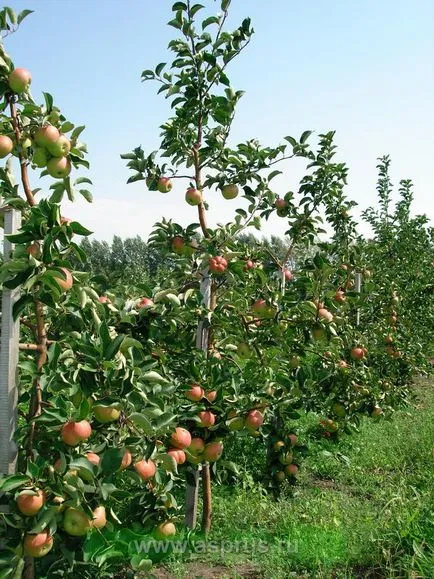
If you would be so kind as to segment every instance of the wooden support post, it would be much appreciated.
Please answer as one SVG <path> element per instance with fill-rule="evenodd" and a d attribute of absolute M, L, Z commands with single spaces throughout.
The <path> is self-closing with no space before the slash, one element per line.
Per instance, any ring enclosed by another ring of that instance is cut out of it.
<path fill-rule="evenodd" d="M 192 466 L 189 470 L 187 476 L 185 498 L 186 502 L 185 513 L 185 525 L 192 529 L 196 527 L 197 521 L 197 511 L 200 471 L 200 467 Z M 204 320 L 199 320 L 196 333 L 196 347 L 207 353 L 208 347 L 209 329 Z M 211 295 L 211 281 L 208 269 L 202 272 L 203 277 L 200 288 L 203 303 L 209 310 Z"/>
<path fill-rule="evenodd" d="M 13 321 L 12 310 L 13 306 L 19 297 L 20 289 L 10 290 L 3 287 L 2 296 L 0 366 L 0 475 L 11 474 L 15 472 L 16 464 L 17 448 L 13 438 L 16 425 L 17 401 L 17 371 L 19 348 L 19 320 Z M 21 213 L 14 209 L 7 207 L 0 210 L 4 215 L 4 235 L 16 233 L 21 224 Z M 4 237 L 4 261 L 9 261 L 13 245 Z"/>

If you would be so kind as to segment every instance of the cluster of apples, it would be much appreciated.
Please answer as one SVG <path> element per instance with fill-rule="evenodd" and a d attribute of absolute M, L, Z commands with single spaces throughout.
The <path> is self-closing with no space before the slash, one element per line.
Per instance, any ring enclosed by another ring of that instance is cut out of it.
<path fill-rule="evenodd" d="M 173 187 L 173 182 L 169 177 L 163 176 L 158 177 L 152 174 L 147 177 L 146 182 L 148 188 L 157 188 L 158 191 L 165 194 L 171 191 Z M 188 204 L 192 206 L 197 206 L 203 203 L 203 199 L 202 192 L 198 189 L 194 187 L 189 187 L 185 194 L 185 199 Z M 229 184 L 224 186 L 220 189 L 224 198 L 229 200 L 237 197 L 239 190 L 237 184 Z"/>
<path fill-rule="evenodd" d="M 283 440 L 279 440 L 274 443 L 273 449 L 280 469 L 275 472 L 274 477 L 278 483 L 282 483 L 287 478 L 294 478 L 298 471 L 298 466 L 293 461 L 294 458 L 293 453 L 293 449 L 296 445 L 298 439 L 296 433 L 291 433 Z"/>
<path fill-rule="evenodd" d="M 240 413 L 235 410 L 231 410 L 228 414 L 226 423 L 230 431 L 240 431 L 245 429 L 250 435 L 255 437 L 259 436 L 259 428 L 264 424 L 264 417 L 261 411 L 257 409 L 253 409 L 245 413 Z"/>
<path fill-rule="evenodd" d="M 66 136 L 61 134 L 55 126 L 46 124 L 35 131 L 31 136 L 23 135 L 21 146 L 26 149 L 31 147 L 33 151 L 32 158 L 33 164 L 40 168 L 46 168 L 49 175 L 58 179 L 62 179 L 68 176 L 71 171 L 71 162 L 68 156 L 71 149 L 71 142 Z M 27 91 L 31 83 L 31 75 L 28 70 L 21 68 L 16 68 L 10 74 L 8 78 L 9 87 L 14 93 L 19 94 Z M 4 135 L 0 135 L 0 158 L 4 158 L 12 152 L 14 148 L 14 143 L 11 137 Z"/>

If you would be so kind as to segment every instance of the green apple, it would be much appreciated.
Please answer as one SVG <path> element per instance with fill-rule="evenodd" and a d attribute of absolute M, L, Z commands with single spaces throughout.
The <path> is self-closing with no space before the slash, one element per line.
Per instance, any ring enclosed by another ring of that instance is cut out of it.
<path fill-rule="evenodd" d="M 0 158 L 4 158 L 10 154 L 12 152 L 14 144 L 11 138 L 5 135 L 0 135 Z"/>
<path fill-rule="evenodd" d="M 16 68 L 9 74 L 8 83 L 11 90 L 16 93 L 22 93 L 28 90 L 32 80 L 31 73 L 27 70 L 23 68 Z"/>
<path fill-rule="evenodd" d="M 84 536 L 88 531 L 91 527 L 91 521 L 89 517 L 82 511 L 71 507 L 66 510 L 64 515 L 63 522 L 63 527 L 66 532 L 67 533 L 72 536 Z"/>
<path fill-rule="evenodd" d="M 66 136 L 62 135 L 54 142 L 47 143 L 47 148 L 50 154 L 56 157 L 64 157 L 70 152 L 71 146 L 70 140 Z"/>
<path fill-rule="evenodd" d="M 51 177 L 61 179 L 67 177 L 71 171 L 71 164 L 69 160 L 65 157 L 61 157 L 59 158 L 52 158 L 47 164 L 47 171 Z"/>

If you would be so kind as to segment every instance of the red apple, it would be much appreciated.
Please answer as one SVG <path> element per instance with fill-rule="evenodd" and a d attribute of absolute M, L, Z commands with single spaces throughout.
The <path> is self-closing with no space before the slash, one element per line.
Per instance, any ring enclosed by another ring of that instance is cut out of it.
<path fill-rule="evenodd" d="M 12 151 L 14 146 L 13 142 L 11 138 L 5 135 L 0 135 L 0 158 L 4 158 L 9 155 Z"/>
<path fill-rule="evenodd" d="M 264 318 L 268 318 L 269 319 L 274 317 L 275 313 L 275 312 L 274 308 L 270 305 L 263 299 L 258 299 L 252 306 L 252 310 L 257 314 Z"/>
<path fill-rule="evenodd" d="M 344 360 L 339 360 L 338 363 L 338 367 L 342 369 L 347 369 L 348 367 L 348 363 Z"/>
<path fill-rule="evenodd" d="M 169 449 L 167 452 L 168 455 L 173 457 L 177 464 L 184 464 L 186 460 L 186 455 L 184 451 L 179 449 Z"/>
<path fill-rule="evenodd" d="M 41 147 L 47 147 L 49 143 L 56 142 L 59 137 L 60 137 L 60 133 L 57 128 L 51 125 L 46 125 L 46 126 L 39 128 L 34 135 L 34 139 L 35 143 Z"/>
<path fill-rule="evenodd" d="M 344 292 L 342 291 L 344 290 L 338 290 L 335 295 L 334 297 L 335 301 L 342 304 L 343 303 L 346 301 L 346 297 Z"/>
<path fill-rule="evenodd" d="M 211 391 L 209 391 L 205 393 L 205 397 L 208 401 L 208 402 L 212 403 L 216 400 L 217 396 L 217 391 L 215 390 Z"/>
<path fill-rule="evenodd" d="M 86 420 L 82 420 L 78 422 L 71 421 L 64 424 L 61 431 L 61 436 L 64 443 L 70 446 L 75 446 L 82 442 L 90 437 L 92 433 L 92 429 L 90 423 Z"/>
<path fill-rule="evenodd" d="M 199 427 L 207 428 L 213 426 L 215 423 L 216 418 L 214 414 L 210 411 L 203 411 L 198 414 L 200 421 L 198 424 Z"/>
<path fill-rule="evenodd" d="M 100 457 L 96 453 L 90 452 L 85 455 L 88 461 L 92 463 L 93 465 L 98 466 L 100 462 Z"/>
<path fill-rule="evenodd" d="M 58 269 L 63 273 L 59 273 L 57 270 L 52 272 L 54 273 L 53 278 L 62 291 L 68 291 L 72 288 L 73 284 L 73 278 L 71 272 L 67 268 L 61 267 Z"/>
<path fill-rule="evenodd" d="M 110 304 L 112 303 L 110 299 L 106 296 L 99 296 L 98 299 L 99 303 L 106 304 Z"/>
<path fill-rule="evenodd" d="M 280 210 L 283 210 L 287 208 L 288 207 L 288 203 L 285 199 L 281 198 L 277 198 L 275 201 L 275 207 Z"/>
<path fill-rule="evenodd" d="M 177 427 L 171 437 L 170 441 L 173 446 L 178 449 L 184 449 L 190 446 L 192 440 L 191 435 L 189 431 L 181 427 Z"/>
<path fill-rule="evenodd" d="M 359 360 L 365 357 L 364 349 L 360 347 L 353 347 L 350 354 L 353 359 L 355 360 Z"/>
<path fill-rule="evenodd" d="M 201 204 L 202 202 L 202 193 L 198 190 L 194 188 L 188 188 L 185 197 L 185 199 L 189 205 L 196 206 Z"/>
<path fill-rule="evenodd" d="M 223 452 L 223 443 L 220 441 L 214 441 L 206 445 L 203 453 L 203 457 L 205 461 L 210 462 L 216 462 L 221 456 Z"/>
<path fill-rule="evenodd" d="M 204 391 L 202 387 L 196 384 L 193 384 L 188 391 L 184 392 L 187 399 L 193 402 L 198 402 L 202 399 L 204 395 Z"/>
<path fill-rule="evenodd" d="M 18 93 L 22 93 L 27 91 L 30 85 L 32 80 L 31 73 L 27 69 L 21 68 L 16 68 L 9 74 L 8 81 L 9 87 L 13 92 Z"/>
<path fill-rule="evenodd" d="M 146 461 L 146 460 L 142 459 L 135 464 L 134 467 L 137 472 L 142 479 L 147 480 L 155 476 L 156 471 L 156 467 L 154 462 L 150 459 Z"/>
<path fill-rule="evenodd" d="M 92 511 L 93 517 L 91 523 L 92 528 L 100 529 L 106 526 L 107 522 L 106 515 L 106 511 L 104 506 L 98 506 Z"/>
<path fill-rule="evenodd" d="M 256 410 L 251 410 L 247 415 L 245 420 L 246 424 L 247 427 L 255 430 L 261 426 L 262 426 L 264 420 L 262 414 L 259 410 L 255 409 Z"/>
<path fill-rule="evenodd" d="M 171 241 L 171 247 L 173 252 L 179 255 L 183 255 L 185 252 L 186 247 L 185 244 L 184 238 L 180 236 L 175 236 Z"/>
<path fill-rule="evenodd" d="M 132 462 L 132 455 L 129 449 L 125 449 L 120 468 L 122 470 L 124 470 L 130 466 Z"/>
<path fill-rule="evenodd" d="M 163 176 L 164 177 L 160 177 L 157 184 L 157 188 L 159 192 L 163 193 L 167 193 L 171 191 L 173 185 L 171 179 Z"/>
<path fill-rule="evenodd" d="M 23 544 L 24 552 L 27 556 L 32 557 L 39 558 L 45 556 L 52 549 L 53 545 L 53 537 L 49 535 L 49 531 L 44 531 L 37 534 L 26 534 L 24 538 Z"/>
<path fill-rule="evenodd" d="M 209 259 L 209 268 L 211 272 L 215 274 L 220 275 L 226 271 L 228 264 L 227 260 L 224 257 L 218 256 L 215 257 Z"/>
<path fill-rule="evenodd" d="M 293 278 L 294 277 L 292 272 L 290 270 L 286 269 L 284 270 L 283 271 L 284 277 L 286 281 L 291 281 Z"/>
<path fill-rule="evenodd" d="M 45 502 L 45 496 L 42 490 L 35 491 L 30 491 L 36 494 L 29 494 L 25 491 L 21 492 L 17 498 L 16 501 L 18 509 L 21 513 L 27 516 L 33 516 L 41 509 Z"/>
<path fill-rule="evenodd" d="M 320 308 L 318 311 L 318 317 L 330 323 L 331 322 L 333 321 L 333 316 L 331 312 L 324 308 Z"/>
<path fill-rule="evenodd" d="M 291 434 L 288 435 L 288 438 L 290 441 L 291 446 L 295 446 L 297 442 L 298 438 L 296 434 L 291 433 Z"/>
<path fill-rule="evenodd" d="M 154 306 L 154 304 L 153 300 L 147 297 L 144 297 L 136 301 L 136 307 L 139 309 L 150 308 Z"/>
<path fill-rule="evenodd" d="M 294 476 L 296 475 L 298 471 L 298 467 L 294 464 L 290 464 L 285 467 L 285 473 L 290 476 Z"/>

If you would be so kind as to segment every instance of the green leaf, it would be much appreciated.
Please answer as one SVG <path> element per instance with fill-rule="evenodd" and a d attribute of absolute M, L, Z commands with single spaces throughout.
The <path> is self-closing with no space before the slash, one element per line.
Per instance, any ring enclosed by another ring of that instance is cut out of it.
<path fill-rule="evenodd" d="M 116 354 L 118 352 L 121 345 L 124 339 L 124 335 L 117 335 L 115 338 L 104 352 L 104 356 L 106 360 L 111 360 Z"/>
<path fill-rule="evenodd" d="M 93 201 L 93 197 L 92 193 L 88 190 L 84 189 L 80 189 L 79 192 L 85 199 L 87 201 L 90 203 Z"/>
<path fill-rule="evenodd" d="M 17 300 L 13 306 L 13 312 L 12 310 L 13 318 L 15 321 L 19 316 L 25 309 L 30 303 L 33 303 L 33 298 L 32 296 L 27 294 L 22 296 Z"/>
<path fill-rule="evenodd" d="M 14 278 L 10 280 L 4 282 L 2 285 L 8 289 L 14 289 L 21 285 L 33 274 L 34 270 L 33 268 L 29 268 L 21 272 Z"/>
<path fill-rule="evenodd" d="M 53 99 L 52 95 L 46 92 L 43 92 L 46 108 L 46 112 L 47 114 L 51 113 L 53 105 Z"/>
<path fill-rule="evenodd" d="M 80 224 L 79 222 L 74 221 L 70 223 L 69 227 L 71 227 L 72 231 L 77 234 L 83 236 L 88 236 L 92 234 L 93 232 L 89 230 Z"/>
<path fill-rule="evenodd" d="M 155 74 L 159 77 L 162 71 L 166 65 L 166 63 L 162 63 L 158 64 L 155 70 Z"/>
<path fill-rule="evenodd" d="M 102 322 L 99 327 L 99 334 L 103 348 L 103 351 L 106 351 L 109 346 L 110 345 L 112 340 L 110 335 L 108 326 L 107 326 L 106 322 Z"/>
<path fill-rule="evenodd" d="M 34 12 L 33 10 L 25 9 L 18 14 L 17 20 L 17 24 L 20 25 L 23 20 L 30 14 Z"/>
<path fill-rule="evenodd" d="M 162 383 L 168 383 L 168 380 L 155 371 L 149 371 L 144 374 L 143 377 L 144 380 Z"/>
<path fill-rule="evenodd" d="M 306 142 L 306 141 L 312 133 L 314 131 L 312 131 L 306 130 L 308 131 L 304 131 L 300 138 L 300 143 L 302 144 Z"/>
<path fill-rule="evenodd" d="M 134 347 L 140 350 L 143 350 L 143 345 L 137 340 L 128 336 L 125 336 L 120 347 L 120 350 L 122 354 L 126 354 L 131 347 Z"/>
<path fill-rule="evenodd" d="M 232 0 L 222 0 L 221 5 L 221 10 L 225 12 L 226 11 L 227 11 L 230 5 L 231 1 Z"/>
<path fill-rule="evenodd" d="M 212 16 L 205 19 L 202 24 L 202 30 L 203 30 L 207 27 L 212 24 L 218 24 L 219 22 L 219 18 L 215 16 Z"/>
<path fill-rule="evenodd" d="M 0 489 L 5 493 L 25 485 L 29 483 L 30 481 L 28 477 L 24 475 L 10 475 L 0 479 Z"/>
<path fill-rule="evenodd" d="M 150 436 L 154 435 L 154 429 L 150 421 L 143 414 L 137 413 L 132 413 L 129 417 L 130 421 L 134 424 L 146 434 Z"/>
<path fill-rule="evenodd" d="M 196 4 L 192 6 L 190 10 L 190 15 L 192 19 L 196 14 L 199 11 L 204 8 L 204 6 L 200 4 Z"/>
<path fill-rule="evenodd" d="M 175 2 L 172 7 L 172 11 L 176 12 L 180 10 L 187 11 L 187 5 L 183 2 L 178 2 Z"/>
<path fill-rule="evenodd" d="M 103 454 L 101 464 L 101 468 L 102 472 L 106 474 L 110 474 L 116 472 L 120 469 L 124 452 L 124 449 L 114 448 L 108 448 Z"/>
<path fill-rule="evenodd" d="M 75 125 L 68 121 L 65 121 L 61 126 L 61 132 L 63 133 L 67 133 L 73 129 Z"/>

